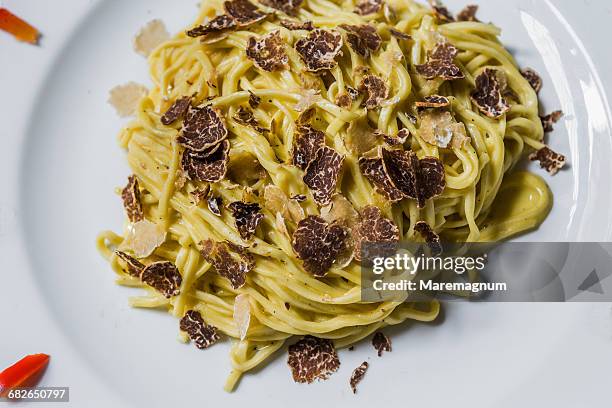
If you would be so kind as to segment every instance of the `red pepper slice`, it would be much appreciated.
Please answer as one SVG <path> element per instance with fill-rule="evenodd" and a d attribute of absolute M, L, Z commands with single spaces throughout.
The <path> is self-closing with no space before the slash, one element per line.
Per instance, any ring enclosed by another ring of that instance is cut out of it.
<path fill-rule="evenodd" d="M 32 44 L 37 44 L 40 36 L 40 34 L 38 30 L 25 21 L 13 14 L 5 8 L 0 8 L 0 29 L 12 34 L 18 40 Z"/>
<path fill-rule="evenodd" d="M 20 387 L 33 386 L 33 382 L 39 379 L 39 376 L 46 367 L 50 359 L 50 356 L 46 354 L 33 354 L 25 357 L 13 365 L 9 367 L 0 373 L 0 397 L 4 397 L 11 389 Z"/>

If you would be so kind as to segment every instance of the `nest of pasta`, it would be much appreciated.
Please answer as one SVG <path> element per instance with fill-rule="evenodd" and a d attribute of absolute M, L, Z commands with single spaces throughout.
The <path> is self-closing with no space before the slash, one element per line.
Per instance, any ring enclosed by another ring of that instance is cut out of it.
<path fill-rule="evenodd" d="M 181 319 L 180 328 L 185 340 L 191 339 L 198 348 L 207 348 L 224 337 L 233 338 L 231 356 L 233 370 L 226 387 L 232 390 L 241 374 L 263 363 L 292 336 L 307 336 L 291 349 L 289 359 L 296 382 L 324 378 L 336 369 L 335 348 L 347 347 L 386 326 L 409 320 L 431 321 L 438 315 L 439 303 L 417 304 L 401 300 L 362 302 L 360 264 L 363 246 L 372 243 L 396 244 L 403 240 L 425 242 L 435 249 L 442 241 L 495 241 L 538 226 L 550 209 L 550 194 L 543 181 L 533 174 L 510 171 L 530 149 L 551 173 L 563 166 L 565 158 L 543 144 L 544 131 L 538 110 L 537 94 L 542 82 L 534 71 L 522 72 L 498 40 L 499 29 L 476 19 L 474 6 L 454 16 L 437 1 L 429 7 L 410 1 L 360 0 L 354 4 L 317 0 L 204 1 L 195 25 L 151 50 L 149 61 L 154 87 L 137 102 L 136 117 L 119 135 L 133 173 L 122 194 L 128 217 L 125 234 L 103 233 L 100 238 L 101 249 L 119 273 L 119 283 L 148 289 L 147 295 L 130 299 L 134 307 L 163 307 Z M 502 206 L 518 190 L 529 192 L 529 202 Z M 367 364 L 355 373 L 350 385 L 364 374 Z"/>

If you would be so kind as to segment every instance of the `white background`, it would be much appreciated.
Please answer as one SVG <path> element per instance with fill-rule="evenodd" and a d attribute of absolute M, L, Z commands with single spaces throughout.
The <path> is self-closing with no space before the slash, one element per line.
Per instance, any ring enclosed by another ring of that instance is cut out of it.
<path fill-rule="evenodd" d="M 404 404 L 412 406 L 528 406 L 584 407 L 607 406 L 612 354 L 612 312 L 608 304 L 450 304 L 437 325 L 410 325 L 390 332 L 395 350 L 379 359 L 369 344 L 360 344 L 353 352 L 341 351 L 342 369 L 327 382 L 307 386 L 294 384 L 282 354 L 266 368 L 244 378 L 235 394 L 225 394 L 221 388 L 229 369 L 226 343 L 203 352 L 176 342 L 177 320 L 162 313 L 129 309 L 126 298 L 136 292 L 114 286 L 112 272 L 95 251 L 94 240 L 99 229 L 120 228 L 123 216 L 120 202 L 112 190 L 123 184 L 128 171 L 115 137 L 122 123 L 106 103 L 109 88 L 133 79 L 148 84 L 146 61 L 131 51 L 131 38 L 151 18 L 162 18 L 173 33 L 189 24 L 197 12 L 195 0 L 111 1 L 56 1 L 12 0 L 3 4 L 38 27 L 45 35 L 39 48 L 23 44 L 0 32 L 0 265 L 0 366 L 6 366 L 29 353 L 46 352 L 53 358 L 41 385 L 70 387 L 71 406 L 163 406 L 183 404 L 237 406 L 253 405 L 282 406 Z M 610 240 L 612 220 L 610 213 L 610 115 L 606 100 L 612 78 L 612 59 L 608 54 L 612 12 L 608 1 L 497 0 L 482 2 L 481 19 L 494 22 L 504 30 L 503 39 L 522 62 L 545 74 L 544 105 L 548 111 L 561 107 L 569 115 L 551 137 L 551 144 L 569 155 L 572 168 L 549 181 L 555 196 L 555 209 L 541 229 L 523 240 Z M 366 359 L 372 364 L 355 397 L 347 383 L 352 370 Z M 448 0 L 449 7 L 458 11 L 463 4 Z"/>

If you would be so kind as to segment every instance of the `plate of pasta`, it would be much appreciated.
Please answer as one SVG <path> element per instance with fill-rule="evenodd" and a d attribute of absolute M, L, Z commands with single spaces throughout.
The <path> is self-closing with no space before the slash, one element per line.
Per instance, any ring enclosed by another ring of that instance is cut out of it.
<path fill-rule="evenodd" d="M 65 40 L 49 47 L 56 50 L 32 105 L 20 150 L 16 219 L 38 293 L 69 346 L 122 404 L 129 406 L 206 403 L 308 406 L 325 403 L 363 406 L 407 400 L 421 404 L 469 406 L 472 397 L 463 391 L 470 382 L 479 384 L 478 406 L 579 402 L 561 371 L 590 369 L 596 384 L 611 358 L 596 355 L 612 336 L 612 325 L 597 329 L 580 316 L 607 314 L 593 305 L 515 304 L 393 300 L 375 302 L 363 300 L 361 262 L 367 245 L 419 242 L 433 249 L 442 242 L 561 241 L 609 241 L 612 237 L 612 196 L 606 186 L 612 173 L 611 115 L 607 100 L 610 60 L 595 51 L 604 44 L 584 21 L 606 2 L 579 6 L 548 0 L 487 1 L 478 6 L 457 1 L 369 0 L 204 0 L 195 8 L 191 2 L 98 2 L 79 11 Z M 595 391 L 584 400 L 602 403 Z M 71 381 L 54 374 L 54 381 Z"/>

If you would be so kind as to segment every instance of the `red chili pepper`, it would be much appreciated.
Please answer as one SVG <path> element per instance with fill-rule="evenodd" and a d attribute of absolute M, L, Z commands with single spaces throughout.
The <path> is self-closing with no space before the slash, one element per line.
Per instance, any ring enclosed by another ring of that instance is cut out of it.
<path fill-rule="evenodd" d="M 39 376 L 49 363 L 50 356 L 46 354 L 33 354 L 25 357 L 13 365 L 9 367 L 0 373 L 0 397 L 4 397 L 11 389 L 20 387 L 33 386 L 33 382 L 39 379 Z"/>
<path fill-rule="evenodd" d="M 12 34 L 18 40 L 32 44 L 37 44 L 40 34 L 38 30 L 23 20 L 4 8 L 0 8 L 0 29 Z"/>

